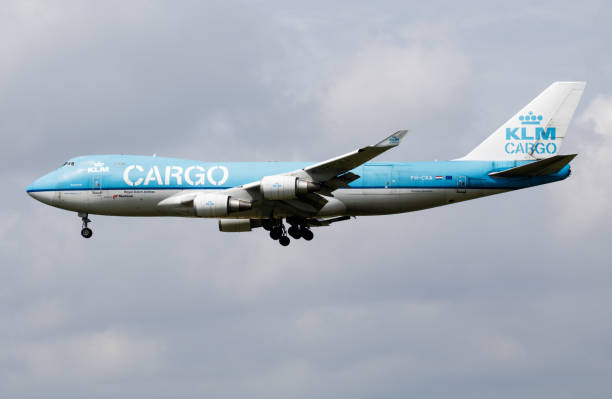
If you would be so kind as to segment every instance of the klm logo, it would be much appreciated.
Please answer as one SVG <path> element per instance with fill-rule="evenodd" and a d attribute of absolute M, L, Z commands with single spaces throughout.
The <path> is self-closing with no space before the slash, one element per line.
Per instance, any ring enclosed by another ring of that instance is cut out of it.
<path fill-rule="evenodd" d="M 102 162 L 94 162 L 92 167 L 88 167 L 87 170 L 88 173 L 106 173 L 110 171 L 110 168 L 107 166 L 103 166 L 106 165 Z"/>
<path fill-rule="evenodd" d="M 512 154 L 516 153 L 539 154 L 553 154 L 557 152 L 556 135 L 556 127 L 550 127 L 547 128 L 539 126 L 543 119 L 542 115 L 534 115 L 531 111 L 526 115 L 519 115 L 519 119 L 521 126 L 516 128 L 506 127 L 506 137 L 505 152 Z"/>
<path fill-rule="evenodd" d="M 523 115 L 519 116 L 519 120 L 520 120 L 522 125 L 539 125 L 543 118 L 542 115 L 533 115 L 533 112 L 529 111 L 528 115 L 524 116 Z"/>

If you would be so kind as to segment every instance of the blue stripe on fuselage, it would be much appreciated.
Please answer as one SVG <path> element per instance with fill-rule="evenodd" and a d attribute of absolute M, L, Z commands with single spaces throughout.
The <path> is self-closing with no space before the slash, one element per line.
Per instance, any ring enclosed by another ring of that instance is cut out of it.
<path fill-rule="evenodd" d="M 27 188 L 28 192 L 45 191 L 98 190 L 225 189 L 257 181 L 266 176 L 285 173 L 303 168 L 316 162 L 203 162 L 179 159 L 156 157 L 121 155 L 80 156 L 70 160 L 74 165 L 68 164 L 38 179 Z M 488 174 L 524 164 L 530 161 L 443 161 L 439 162 L 408 162 L 368 163 L 351 171 L 362 177 L 350 184 L 350 188 L 457 188 L 459 176 L 465 178 L 467 188 L 506 189 L 527 187 L 565 179 L 569 174 L 569 165 L 556 174 L 529 178 L 490 178 Z"/>

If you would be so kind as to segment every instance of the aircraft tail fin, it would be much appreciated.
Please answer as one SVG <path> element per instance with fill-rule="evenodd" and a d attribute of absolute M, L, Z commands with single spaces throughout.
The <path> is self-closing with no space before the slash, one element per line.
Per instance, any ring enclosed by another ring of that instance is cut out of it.
<path fill-rule="evenodd" d="M 567 155 L 558 155 L 547 158 L 516 167 L 497 172 L 490 173 L 489 176 L 494 177 L 529 177 L 554 174 L 560 171 L 572 160 L 578 155 L 576 154 L 571 154 Z"/>
<path fill-rule="evenodd" d="M 555 82 L 546 89 L 505 123 L 496 130 L 484 141 L 461 160 L 535 160 L 553 157 L 559 153 L 565 134 L 586 86 L 586 82 Z"/>

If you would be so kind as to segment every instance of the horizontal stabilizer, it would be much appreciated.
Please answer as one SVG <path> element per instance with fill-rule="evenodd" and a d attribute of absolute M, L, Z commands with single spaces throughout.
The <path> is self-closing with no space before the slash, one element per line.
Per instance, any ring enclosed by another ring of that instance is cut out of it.
<path fill-rule="evenodd" d="M 555 174 L 561 170 L 572 160 L 578 155 L 576 154 L 571 154 L 569 155 L 558 155 L 548 158 L 529 163 L 524 165 L 497 172 L 490 173 L 489 176 L 494 177 L 526 177 Z"/>

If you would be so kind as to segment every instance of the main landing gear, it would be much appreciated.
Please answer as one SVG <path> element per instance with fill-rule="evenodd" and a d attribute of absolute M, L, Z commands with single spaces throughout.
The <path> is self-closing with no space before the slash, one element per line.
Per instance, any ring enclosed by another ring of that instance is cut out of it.
<path fill-rule="evenodd" d="M 308 226 L 305 220 L 301 218 L 289 217 L 286 222 L 291 226 L 287 229 L 286 229 L 281 219 L 266 219 L 262 220 L 262 227 L 267 231 L 269 231 L 270 238 L 277 241 L 283 246 L 288 246 L 290 242 L 288 235 L 295 239 L 304 238 L 307 242 L 313 239 L 314 235 Z"/>
<path fill-rule="evenodd" d="M 87 238 L 89 238 L 93 235 L 93 231 L 89 228 L 88 227 L 88 223 L 92 222 L 90 221 L 92 220 L 88 219 L 88 214 L 86 213 L 78 213 L 78 216 L 81 217 L 82 221 L 82 228 L 81 233 L 82 237 Z"/>

